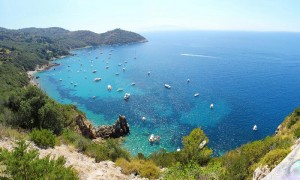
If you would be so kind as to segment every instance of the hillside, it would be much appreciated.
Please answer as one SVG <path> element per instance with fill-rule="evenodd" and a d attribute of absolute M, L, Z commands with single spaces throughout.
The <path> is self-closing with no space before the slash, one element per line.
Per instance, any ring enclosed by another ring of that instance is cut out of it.
<path fill-rule="evenodd" d="M 119 29 L 117 29 L 100 34 L 85 30 L 77 31 L 69 31 L 62 28 L 54 27 L 49 28 L 27 28 L 15 30 L 11 30 L 3 28 L 0 28 L 0 50 L 10 50 L 5 54 L 0 54 L 0 61 L 3 55 L 9 56 L 11 61 L 17 66 L 25 69 L 26 70 L 33 70 L 35 66 L 47 63 L 48 60 L 62 56 L 69 55 L 69 49 L 79 48 L 87 46 L 107 45 L 111 45 L 115 44 L 119 45 L 133 43 L 146 42 L 147 40 L 142 36 L 136 33 Z"/>

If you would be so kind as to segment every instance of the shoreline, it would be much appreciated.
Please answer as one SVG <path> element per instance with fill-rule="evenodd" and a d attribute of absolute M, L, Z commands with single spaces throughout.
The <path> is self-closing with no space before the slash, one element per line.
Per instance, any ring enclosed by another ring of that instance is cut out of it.
<path fill-rule="evenodd" d="M 50 69 L 52 67 L 61 65 L 58 63 L 51 63 L 49 62 L 48 64 L 40 65 L 36 66 L 35 70 L 31 71 L 27 71 L 26 74 L 27 72 L 27 76 L 29 79 L 29 84 L 36 86 L 40 85 L 39 84 L 36 80 L 37 79 L 39 79 L 33 75 L 36 74 L 38 72 L 44 71 Z M 67 56 L 61 56 L 60 58 L 56 58 L 58 59 L 66 57 Z"/>

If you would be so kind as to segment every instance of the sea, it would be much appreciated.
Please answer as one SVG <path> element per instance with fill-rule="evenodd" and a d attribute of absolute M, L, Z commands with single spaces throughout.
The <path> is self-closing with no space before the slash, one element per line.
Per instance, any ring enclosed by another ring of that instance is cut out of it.
<path fill-rule="evenodd" d="M 53 67 L 49 70 L 37 73 L 40 88 L 59 103 L 76 105 L 95 126 L 113 124 L 120 114 L 126 117 L 130 126 L 130 134 L 124 138 L 123 146 L 130 151 L 133 156 L 142 153 L 147 156 L 163 148 L 170 152 L 182 147 L 182 138 L 190 133 L 194 128 L 201 127 L 209 139 L 208 146 L 214 150 L 214 155 L 218 156 L 243 144 L 256 140 L 262 139 L 273 134 L 280 123 L 296 108 L 300 106 L 300 33 L 276 32 L 200 31 L 157 31 L 141 33 L 149 42 L 123 45 L 101 46 L 79 49 L 70 51 L 75 55 L 56 60 L 61 65 Z M 160 142 L 150 144 L 148 139 L 151 134 L 160 137 Z M 130 93 L 130 98 L 125 102 L 124 93 Z M 252 131 L 253 125 L 257 125 L 257 131 Z M 107 90 L 109 84 L 112 88 L 111 92 Z M 166 88 L 164 84 L 169 84 L 171 88 Z M 200 95 L 195 97 L 196 92 Z M 99 81 L 94 80 L 101 77 Z M 209 108 L 213 104 L 213 109 Z"/>

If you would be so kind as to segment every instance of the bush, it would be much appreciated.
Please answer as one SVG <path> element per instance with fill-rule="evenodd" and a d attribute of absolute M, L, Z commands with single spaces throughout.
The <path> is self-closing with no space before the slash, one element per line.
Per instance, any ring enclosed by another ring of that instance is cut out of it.
<path fill-rule="evenodd" d="M 43 159 L 39 159 L 39 153 L 35 150 L 31 150 L 27 151 L 28 145 L 23 140 L 17 143 L 18 145 L 13 151 L 3 150 L 0 153 L 0 162 L 6 167 L 4 173 L 5 174 L 0 174 L 0 178 L 5 178 L 9 177 L 9 179 L 79 179 L 76 171 L 71 167 L 65 167 L 65 161 L 64 157 L 60 157 L 56 160 L 51 160 L 49 155 Z"/>
<path fill-rule="evenodd" d="M 261 164 L 266 165 L 267 165 L 272 169 L 277 165 L 287 156 L 290 151 L 289 149 L 277 149 L 272 151 L 271 151 L 267 153 L 264 157 L 261 162 Z"/>
<path fill-rule="evenodd" d="M 298 128 L 294 131 L 294 135 L 297 139 L 298 138 L 300 137 L 300 128 Z"/>
<path fill-rule="evenodd" d="M 122 172 L 126 174 L 132 174 L 139 175 L 142 177 L 148 178 L 151 179 L 155 179 L 159 178 L 160 174 L 160 169 L 155 165 L 153 161 L 149 160 L 133 159 L 131 161 L 127 161 L 127 160 L 123 158 L 119 158 L 116 162 L 116 165 L 122 168 Z"/>
<path fill-rule="evenodd" d="M 30 138 L 35 144 L 41 148 L 46 148 L 51 147 L 53 148 L 55 144 L 55 135 L 52 134 L 51 131 L 44 129 L 39 130 L 35 129 L 29 134 Z"/>

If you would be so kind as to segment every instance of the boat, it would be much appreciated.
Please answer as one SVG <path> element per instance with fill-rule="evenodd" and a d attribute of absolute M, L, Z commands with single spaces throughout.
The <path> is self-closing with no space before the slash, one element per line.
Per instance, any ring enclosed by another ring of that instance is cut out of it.
<path fill-rule="evenodd" d="M 94 99 L 97 97 L 95 96 L 91 97 Z"/>
<path fill-rule="evenodd" d="M 73 82 L 70 82 L 70 84 L 73 84 Z"/>
<path fill-rule="evenodd" d="M 160 136 L 156 136 L 153 134 L 151 134 L 149 138 L 150 139 L 148 139 L 151 144 L 155 142 L 159 142 L 160 140 Z"/>
<path fill-rule="evenodd" d="M 178 152 L 182 150 L 178 147 L 176 151 Z"/>
<path fill-rule="evenodd" d="M 149 77 L 151 73 L 150 71 L 146 74 L 148 74 Z"/>
<path fill-rule="evenodd" d="M 110 68 L 108 67 L 110 66 L 106 66 L 106 69 Z"/>
<path fill-rule="evenodd" d="M 124 61 L 124 63 L 129 63 L 126 61 Z"/>
<path fill-rule="evenodd" d="M 190 81 L 190 79 L 187 79 L 187 83 L 191 82 Z"/>
<path fill-rule="evenodd" d="M 213 109 L 214 108 L 214 104 L 211 104 L 210 107 L 210 109 Z"/>
<path fill-rule="evenodd" d="M 133 81 L 133 83 L 131 83 L 131 86 L 135 86 L 136 85 Z"/>
<path fill-rule="evenodd" d="M 118 66 L 122 66 L 122 63 L 119 63 Z"/>
<path fill-rule="evenodd" d="M 254 125 L 253 127 L 253 131 L 257 131 L 257 125 Z"/>
<path fill-rule="evenodd" d="M 100 78 L 95 78 L 94 81 L 100 81 L 102 79 Z"/>
<path fill-rule="evenodd" d="M 199 93 L 195 93 L 194 96 L 194 97 L 198 97 L 199 95 Z"/>
<path fill-rule="evenodd" d="M 97 71 L 98 70 L 93 70 L 93 73 L 96 73 Z"/>
<path fill-rule="evenodd" d="M 124 73 L 125 69 L 125 68 L 122 69 Z"/>
<path fill-rule="evenodd" d="M 168 84 L 163 85 L 168 89 L 171 89 L 171 86 Z"/>
<path fill-rule="evenodd" d="M 205 141 L 204 139 L 199 145 L 199 149 L 202 149 L 207 143 L 206 139 Z"/>
<path fill-rule="evenodd" d="M 62 81 L 62 79 L 59 80 Z"/>
<path fill-rule="evenodd" d="M 125 93 L 124 98 L 124 100 L 128 100 L 130 96 L 130 94 L 129 93 Z"/>
<path fill-rule="evenodd" d="M 78 86 L 76 85 L 78 84 L 74 84 L 74 87 Z"/>
<path fill-rule="evenodd" d="M 151 134 L 148 140 L 149 140 L 150 144 L 151 143 L 155 142 L 155 138 L 154 134 Z"/>
<path fill-rule="evenodd" d="M 115 73 L 116 76 L 120 75 L 118 74 L 120 73 Z"/>
<path fill-rule="evenodd" d="M 118 92 L 120 92 L 124 90 L 122 88 L 118 88 L 117 91 Z"/>
<path fill-rule="evenodd" d="M 145 121 L 147 119 L 144 117 L 142 117 L 142 121 Z"/>
<path fill-rule="evenodd" d="M 112 87 L 111 85 L 108 85 L 107 88 L 108 91 L 111 91 Z"/>

